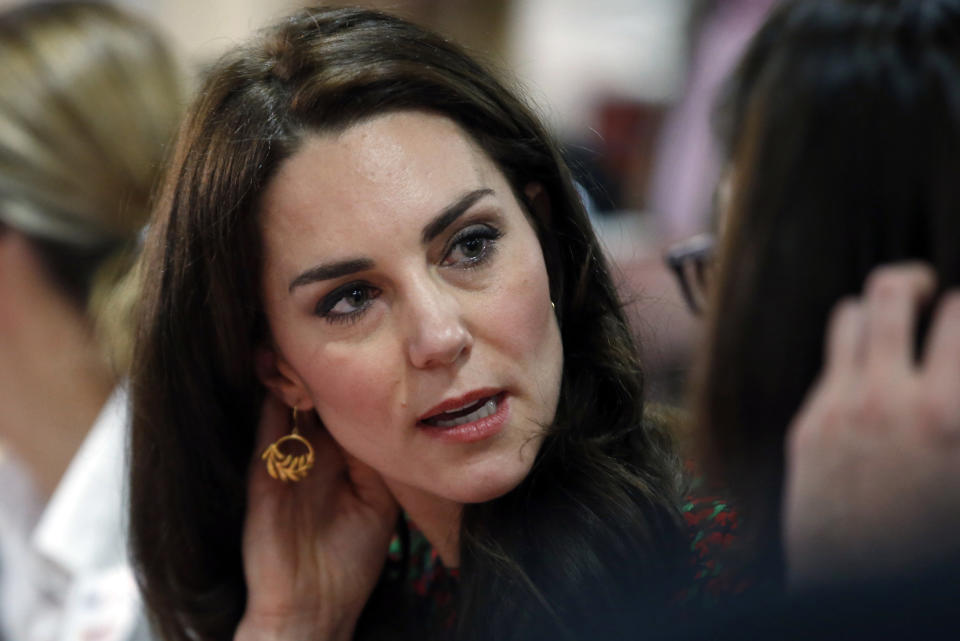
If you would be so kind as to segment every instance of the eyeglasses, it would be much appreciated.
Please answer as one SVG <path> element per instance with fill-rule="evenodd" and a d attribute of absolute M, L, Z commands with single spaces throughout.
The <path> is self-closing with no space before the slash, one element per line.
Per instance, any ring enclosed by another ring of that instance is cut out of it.
<path fill-rule="evenodd" d="M 703 233 L 680 242 L 670 247 L 664 257 L 667 264 L 676 275 L 685 300 L 693 313 L 698 315 L 704 312 L 714 259 L 715 238 L 713 234 Z"/>

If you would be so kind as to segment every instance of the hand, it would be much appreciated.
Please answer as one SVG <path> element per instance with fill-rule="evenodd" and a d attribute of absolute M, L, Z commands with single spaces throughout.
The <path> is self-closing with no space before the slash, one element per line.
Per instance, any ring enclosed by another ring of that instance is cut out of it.
<path fill-rule="evenodd" d="M 243 535 L 243 558 L 248 594 L 247 607 L 234 639 L 257 639 L 350 639 L 357 619 L 381 573 L 399 509 L 380 476 L 375 471 L 344 453 L 311 412 L 304 412 L 299 430 L 312 443 L 316 453 L 316 462 L 303 481 L 288 484 L 269 477 L 259 453 L 289 430 L 290 409 L 268 394 L 261 417 L 257 447 L 250 471 L 247 510 Z"/>
<path fill-rule="evenodd" d="M 960 293 L 949 293 L 941 298 L 920 362 L 914 358 L 914 339 L 918 312 L 935 290 L 935 273 L 919 263 L 877 269 L 868 280 L 864 301 L 845 300 L 836 307 L 828 331 L 824 370 L 788 431 L 784 508 L 784 542 L 791 588 L 836 580 L 861 580 L 897 576 L 901 571 L 922 570 L 960 549 L 954 535 L 960 525 L 960 484 L 955 481 L 960 464 Z"/>

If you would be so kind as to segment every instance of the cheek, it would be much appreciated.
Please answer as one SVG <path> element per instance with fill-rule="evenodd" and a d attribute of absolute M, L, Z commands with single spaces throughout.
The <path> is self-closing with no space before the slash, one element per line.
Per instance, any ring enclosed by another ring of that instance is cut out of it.
<path fill-rule="evenodd" d="M 397 373 L 401 371 L 395 363 L 390 362 L 386 351 L 375 346 L 362 347 L 352 346 L 329 346 L 318 350 L 306 361 L 301 363 L 299 371 L 321 419 L 334 436 L 345 446 L 338 434 L 362 436 L 375 427 L 390 424 L 386 419 L 389 415 L 400 390 L 401 380 Z"/>
<path fill-rule="evenodd" d="M 544 265 L 537 252 L 531 252 L 533 258 L 519 265 L 513 277 L 504 279 L 495 299 L 488 307 L 488 321 L 502 338 L 502 342 L 514 354 L 532 358 L 549 358 L 549 352 L 559 348 L 559 334 L 555 324 L 554 312 L 550 304 L 548 279 Z"/>

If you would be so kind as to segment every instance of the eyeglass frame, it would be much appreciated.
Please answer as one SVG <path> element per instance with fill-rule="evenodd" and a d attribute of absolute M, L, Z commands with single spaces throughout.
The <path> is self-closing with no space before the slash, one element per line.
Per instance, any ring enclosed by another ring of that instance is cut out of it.
<path fill-rule="evenodd" d="M 715 235 L 711 233 L 701 233 L 670 246 L 664 254 L 665 263 L 675 274 L 685 301 L 694 315 L 701 315 L 704 311 L 693 291 L 695 285 L 700 292 L 706 288 L 706 278 L 705 273 L 707 266 L 712 263 L 715 254 L 716 240 Z M 689 277 L 690 272 L 684 266 L 694 264 L 694 272 L 700 282 L 695 284 L 691 283 Z"/>

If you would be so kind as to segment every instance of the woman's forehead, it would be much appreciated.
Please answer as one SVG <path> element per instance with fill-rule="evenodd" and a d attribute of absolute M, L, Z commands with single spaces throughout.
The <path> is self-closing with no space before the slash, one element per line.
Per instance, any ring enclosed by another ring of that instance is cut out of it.
<path fill-rule="evenodd" d="M 353 219 L 375 211 L 382 215 L 404 207 L 432 209 L 440 206 L 468 190 L 488 188 L 504 180 L 493 163 L 473 140 L 455 123 L 447 118 L 430 113 L 405 111 L 391 113 L 366 120 L 338 132 L 309 135 L 297 152 L 282 164 L 264 194 L 263 205 L 263 221 L 320 209 L 346 215 Z"/>
<path fill-rule="evenodd" d="M 497 211 L 518 223 L 525 218 L 505 177 L 473 140 L 448 118 L 420 112 L 398 112 L 359 123 L 338 133 L 311 135 L 291 158 L 283 163 L 264 195 L 260 218 L 267 271 L 282 280 L 314 263 L 351 260 L 359 256 L 378 262 L 422 255 L 427 231 L 444 213 L 455 209 Z"/>

